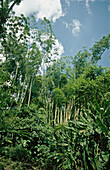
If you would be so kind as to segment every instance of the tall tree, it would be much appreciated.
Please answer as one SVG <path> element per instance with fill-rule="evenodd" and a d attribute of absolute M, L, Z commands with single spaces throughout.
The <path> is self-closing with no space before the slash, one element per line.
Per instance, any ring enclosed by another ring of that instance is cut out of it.
<path fill-rule="evenodd" d="M 106 50 L 110 48 L 110 34 L 106 35 L 108 36 L 103 36 L 103 38 L 98 41 L 96 41 L 92 48 L 90 50 L 92 51 L 91 62 L 95 64 L 100 60 L 103 54 Z"/>
<path fill-rule="evenodd" d="M 6 23 L 10 13 L 13 9 L 13 8 L 15 5 L 19 5 L 21 1 L 22 0 L 0 0 L 0 39 L 4 37 L 5 39 L 6 27 L 4 27 Z"/>

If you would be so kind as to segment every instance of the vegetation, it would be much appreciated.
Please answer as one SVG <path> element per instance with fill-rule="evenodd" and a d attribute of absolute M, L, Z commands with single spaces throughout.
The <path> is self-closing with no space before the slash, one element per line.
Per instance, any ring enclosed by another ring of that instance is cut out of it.
<path fill-rule="evenodd" d="M 36 23 L 34 17 L 27 18 L 23 15 L 18 17 L 11 11 L 15 3 L 20 3 L 20 1 L 4 1 L 2 0 L 0 8 L 0 52 L 1 58 L 5 58 L 5 61 L 0 63 L 0 169 L 6 170 L 11 169 L 54 169 L 99 170 L 104 170 L 109 169 L 110 155 L 109 156 L 110 146 L 110 75 L 110 67 L 103 68 L 96 63 L 101 59 L 102 55 L 110 46 L 110 33 L 94 44 L 94 45 L 88 52 L 86 48 L 82 51 L 79 51 L 74 58 L 69 56 L 63 57 L 55 61 L 51 59 L 51 54 L 58 55 L 57 49 L 54 48 L 56 38 L 52 30 L 50 22 L 45 18 L 42 22 L 40 28 L 36 27 Z M 42 67 L 42 63 L 48 67 L 45 70 L 43 66 L 43 74 L 39 73 Z M 12 6 L 9 9 L 9 3 L 12 2 Z"/>

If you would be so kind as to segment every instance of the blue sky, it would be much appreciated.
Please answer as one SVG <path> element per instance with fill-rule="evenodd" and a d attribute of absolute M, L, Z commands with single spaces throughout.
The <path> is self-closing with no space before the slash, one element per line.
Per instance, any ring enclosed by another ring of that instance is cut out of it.
<path fill-rule="evenodd" d="M 21 4 L 20 5 L 15 7 L 15 10 L 17 14 L 23 13 L 27 16 L 34 12 L 35 13 L 36 21 L 43 19 L 43 17 L 47 17 L 51 22 L 53 30 L 58 40 L 57 42 L 57 46 L 59 49 L 59 55 L 66 56 L 74 56 L 78 51 L 83 49 L 83 47 L 87 47 L 88 50 L 93 44 L 104 36 L 110 33 L 110 0 L 30 0 L 23 0 Z M 102 58 L 102 60 L 98 63 L 104 66 L 110 66 L 110 59 L 107 57 L 110 56 L 110 51 L 107 51 Z"/>
<path fill-rule="evenodd" d="M 106 0 L 102 1 L 101 0 L 97 0 L 93 2 L 89 2 L 89 9 L 88 9 L 84 0 L 83 1 L 79 1 L 75 0 L 74 1 L 70 0 L 70 6 L 68 6 L 64 3 L 62 3 L 63 5 L 63 10 L 67 9 L 66 10 L 66 15 L 58 20 L 56 22 L 53 27 L 53 29 L 56 35 L 62 43 L 64 48 L 65 53 L 63 54 L 73 56 L 80 50 L 84 48 L 82 47 L 87 47 L 88 50 L 92 45 L 93 45 L 95 41 L 97 41 L 105 35 L 108 35 L 106 34 L 110 33 L 110 11 L 108 10 L 109 4 L 110 6 L 110 1 Z M 104 55 L 102 62 L 100 62 L 100 64 L 110 66 L 110 60 Z M 73 20 L 79 21 L 79 30 L 72 32 L 72 29 L 76 29 L 74 28 Z M 110 55 L 109 51 L 106 55 Z"/>

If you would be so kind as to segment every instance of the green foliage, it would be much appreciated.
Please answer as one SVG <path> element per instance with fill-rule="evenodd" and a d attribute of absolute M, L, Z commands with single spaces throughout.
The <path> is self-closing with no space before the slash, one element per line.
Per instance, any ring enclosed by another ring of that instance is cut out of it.
<path fill-rule="evenodd" d="M 79 51 L 75 57 L 74 56 L 73 62 L 75 74 L 75 78 L 77 79 L 83 72 L 84 70 L 88 65 L 89 58 L 91 54 L 85 49 L 84 48 L 84 52 Z"/>
<path fill-rule="evenodd" d="M 96 105 L 90 104 L 90 105 L 88 109 L 86 109 L 83 116 L 81 116 L 79 121 L 70 121 L 69 123 L 69 127 L 66 127 L 76 136 L 73 136 L 73 138 L 75 137 L 75 144 L 77 148 L 76 148 L 78 153 L 79 150 L 81 158 L 80 156 L 80 160 L 82 163 L 84 167 L 84 169 L 106 169 L 108 166 L 109 158 L 110 160 L 109 153 L 109 129 L 109 124 L 108 122 L 110 118 L 109 113 L 110 111 L 109 102 L 107 102 L 104 98 L 101 105 L 100 105 L 97 103 L 94 104 Z M 79 141 L 78 139 L 79 137 Z"/>
<path fill-rule="evenodd" d="M 17 5 L 22 1 L 20 0 L 1 0 L 0 3 L 0 39 L 3 39 L 1 38 L 5 39 L 5 34 L 6 36 L 7 29 L 5 25 L 9 17 L 9 15 L 13 8 L 17 3 Z M 10 4 L 11 2 L 11 6 Z"/>
<path fill-rule="evenodd" d="M 60 107 L 66 102 L 66 98 L 64 94 L 61 89 L 57 88 L 56 87 L 53 91 L 52 96 L 53 94 L 53 97 L 54 103 Z"/>
<path fill-rule="evenodd" d="M 67 85 L 67 79 L 66 75 L 61 75 L 59 84 L 60 86 L 61 89 L 66 83 Z"/>
<path fill-rule="evenodd" d="M 96 42 L 90 50 L 92 51 L 92 55 L 91 60 L 93 63 L 97 63 L 101 58 L 103 53 L 104 53 L 106 49 L 109 49 L 110 45 L 110 34 L 107 35 L 109 36 L 103 36 L 103 37 L 100 41 Z"/>

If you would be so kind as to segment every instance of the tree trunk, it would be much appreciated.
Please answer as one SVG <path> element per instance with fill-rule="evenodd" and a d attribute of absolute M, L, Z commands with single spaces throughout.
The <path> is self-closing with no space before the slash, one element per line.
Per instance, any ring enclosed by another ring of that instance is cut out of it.
<path fill-rule="evenodd" d="M 22 106 L 23 102 L 24 101 L 27 90 L 27 89 L 29 85 L 30 77 L 27 85 L 26 84 L 26 77 L 23 84 L 22 94 L 21 95 L 21 99 L 19 107 L 18 111 L 19 109 L 19 112 Z M 25 91 L 24 92 L 24 90 L 25 90 Z"/>
<path fill-rule="evenodd" d="M 57 112 L 57 106 L 56 104 L 55 115 L 54 120 L 54 124 L 56 124 Z"/>
<path fill-rule="evenodd" d="M 30 101 L 32 88 L 32 78 L 31 81 L 29 92 L 28 103 L 28 107 L 30 105 Z"/>
<path fill-rule="evenodd" d="M 64 123 L 66 123 L 66 105 L 65 103 L 64 110 Z"/>
<path fill-rule="evenodd" d="M 60 124 L 64 123 L 63 122 L 62 117 L 62 108 L 60 108 Z"/>
<path fill-rule="evenodd" d="M 60 112 L 58 107 L 58 111 L 57 122 L 59 125 L 59 112 Z"/>
<path fill-rule="evenodd" d="M 18 102 L 18 101 L 20 94 L 20 89 L 18 92 L 16 101 Z"/>
<path fill-rule="evenodd" d="M 17 77 L 19 64 L 17 61 L 16 66 L 17 64 L 16 69 L 16 71 L 14 80 L 12 86 L 13 87 Z"/>

